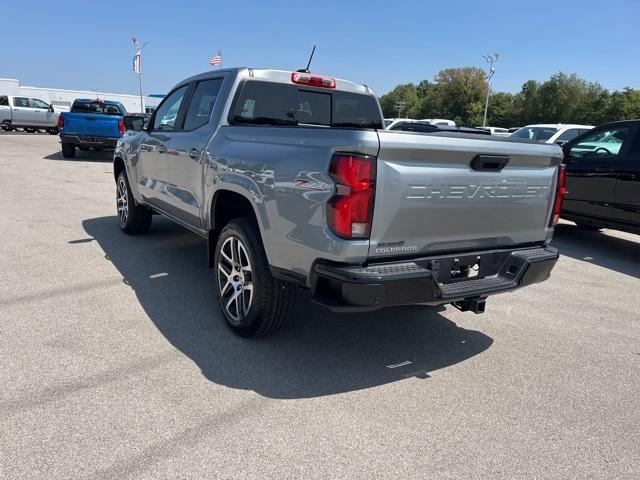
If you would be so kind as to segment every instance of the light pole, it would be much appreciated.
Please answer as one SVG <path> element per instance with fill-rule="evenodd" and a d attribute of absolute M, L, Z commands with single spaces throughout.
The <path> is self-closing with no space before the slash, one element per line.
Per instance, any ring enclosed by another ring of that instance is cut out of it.
<path fill-rule="evenodd" d="M 489 65 L 489 71 L 486 77 L 488 83 L 487 88 L 487 93 L 485 105 L 483 124 L 483 127 L 486 127 L 487 117 L 488 111 L 489 99 L 491 91 L 491 84 L 492 78 L 495 72 L 495 65 L 498 60 L 499 54 L 495 53 L 494 55 L 482 55 Z"/>
<path fill-rule="evenodd" d="M 398 112 L 398 118 L 400 118 L 401 114 L 401 110 L 405 108 L 406 102 L 397 102 L 395 106 L 397 108 Z"/>
<path fill-rule="evenodd" d="M 136 53 L 134 57 L 134 61 L 133 65 L 134 67 L 134 71 L 138 74 L 139 80 L 139 90 L 141 109 L 141 113 L 145 113 L 144 103 L 142 89 L 142 78 L 141 55 L 141 50 L 145 48 L 151 41 L 144 42 L 142 46 L 136 37 L 132 37 L 133 44 L 136 49 Z"/>

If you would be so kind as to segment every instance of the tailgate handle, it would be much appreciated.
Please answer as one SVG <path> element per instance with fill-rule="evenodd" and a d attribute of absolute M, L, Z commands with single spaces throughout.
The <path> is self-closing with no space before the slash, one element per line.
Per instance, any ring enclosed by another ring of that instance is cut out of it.
<path fill-rule="evenodd" d="M 496 155 L 491 155 L 477 154 L 473 159 L 470 164 L 472 169 L 478 171 L 500 171 L 509 163 L 510 159 L 508 156 Z"/>

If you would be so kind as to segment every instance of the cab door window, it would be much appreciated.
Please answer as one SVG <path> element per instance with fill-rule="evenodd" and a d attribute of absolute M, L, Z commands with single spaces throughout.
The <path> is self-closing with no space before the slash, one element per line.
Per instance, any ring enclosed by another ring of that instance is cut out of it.
<path fill-rule="evenodd" d="M 32 105 L 33 108 L 44 109 L 48 110 L 49 109 L 49 105 L 43 101 L 38 99 L 31 99 Z"/>
<path fill-rule="evenodd" d="M 623 148 L 631 136 L 631 126 L 620 126 L 596 131 L 585 137 L 570 148 L 570 156 L 576 159 L 595 160 L 603 159 L 612 160 L 617 160 L 623 151 Z"/>
<path fill-rule="evenodd" d="M 183 100 L 188 88 L 188 85 L 184 85 L 173 92 L 165 99 L 156 111 L 153 124 L 153 130 L 161 130 L 170 131 L 179 130 L 178 117 Z"/>

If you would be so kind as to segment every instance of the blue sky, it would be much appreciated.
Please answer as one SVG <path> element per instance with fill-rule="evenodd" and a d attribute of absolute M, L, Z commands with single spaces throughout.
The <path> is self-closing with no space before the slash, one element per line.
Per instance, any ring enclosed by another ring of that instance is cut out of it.
<path fill-rule="evenodd" d="M 411 0 L 397 1 L 291 1 L 146 1 L 80 1 L 40 2 L 24 0 L 3 2 L 2 38 L 11 40 L 0 47 L 0 78 L 18 78 L 24 85 L 93 90 L 117 93 L 137 93 L 137 77 L 131 69 L 133 50 L 131 36 L 152 41 L 143 56 L 144 93 L 164 93 L 183 78 L 209 69 L 208 60 L 221 47 L 225 66 L 247 66 L 292 69 L 303 67 L 313 43 L 318 46 L 311 70 L 368 84 L 382 95 L 399 83 L 431 79 L 438 70 L 448 67 L 485 66 L 481 54 L 501 52 L 493 87 L 497 90 L 517 91 L 527 79 L 544 80 L 556 72 L 576 73 L 586 79 L 601 82 L 607 89 L 640 88 L 640 59 L 635 52 L 636 34 L 640 25 L 640 2 L 630 0 L 613 2 L 544 0 L 524 1 L 487 0 L 443 2 Z"/>

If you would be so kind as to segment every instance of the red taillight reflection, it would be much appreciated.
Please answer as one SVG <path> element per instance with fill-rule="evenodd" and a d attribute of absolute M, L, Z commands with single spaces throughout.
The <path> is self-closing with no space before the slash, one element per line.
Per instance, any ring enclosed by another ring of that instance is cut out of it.
<path fill-rule="evenodd" d="M 118 130 L 120 135 L 124 135 L 125 131 L 126 131 L 125 128 L 124 120 L 123 119 L 119 119 L 118 122 Z"/>
<path fill-rule="evenodd" d="M 64 127 L 64 119 L 62 115 L 61 114 L 58 118 L 57 126 L 59 130 L 62 130 Z"/>
<path fill-rule="evenodd" d="M 347 239 L 368 238 L 370 234 L 374 200 L 375 196 L 375 183 L 376 167 L 375 158 L 363 155 L 337 154 L 332 157 L 330 172 L 335 178 L 337 185 L 336 194 L 328 205 L 328 220 L 330 228 L 339 236 Z"/>
<path fill-rule="evenodd" d="M 551 225 L 554 226 L 559 222 L 563 202 L 565 197 L 568 192 L 566 188 L 566 171 L 564 165 L 560 165 L 558 172 L 558 180 L 556 188 L 556 192 L 552 214 L 551 221 Z"/>

